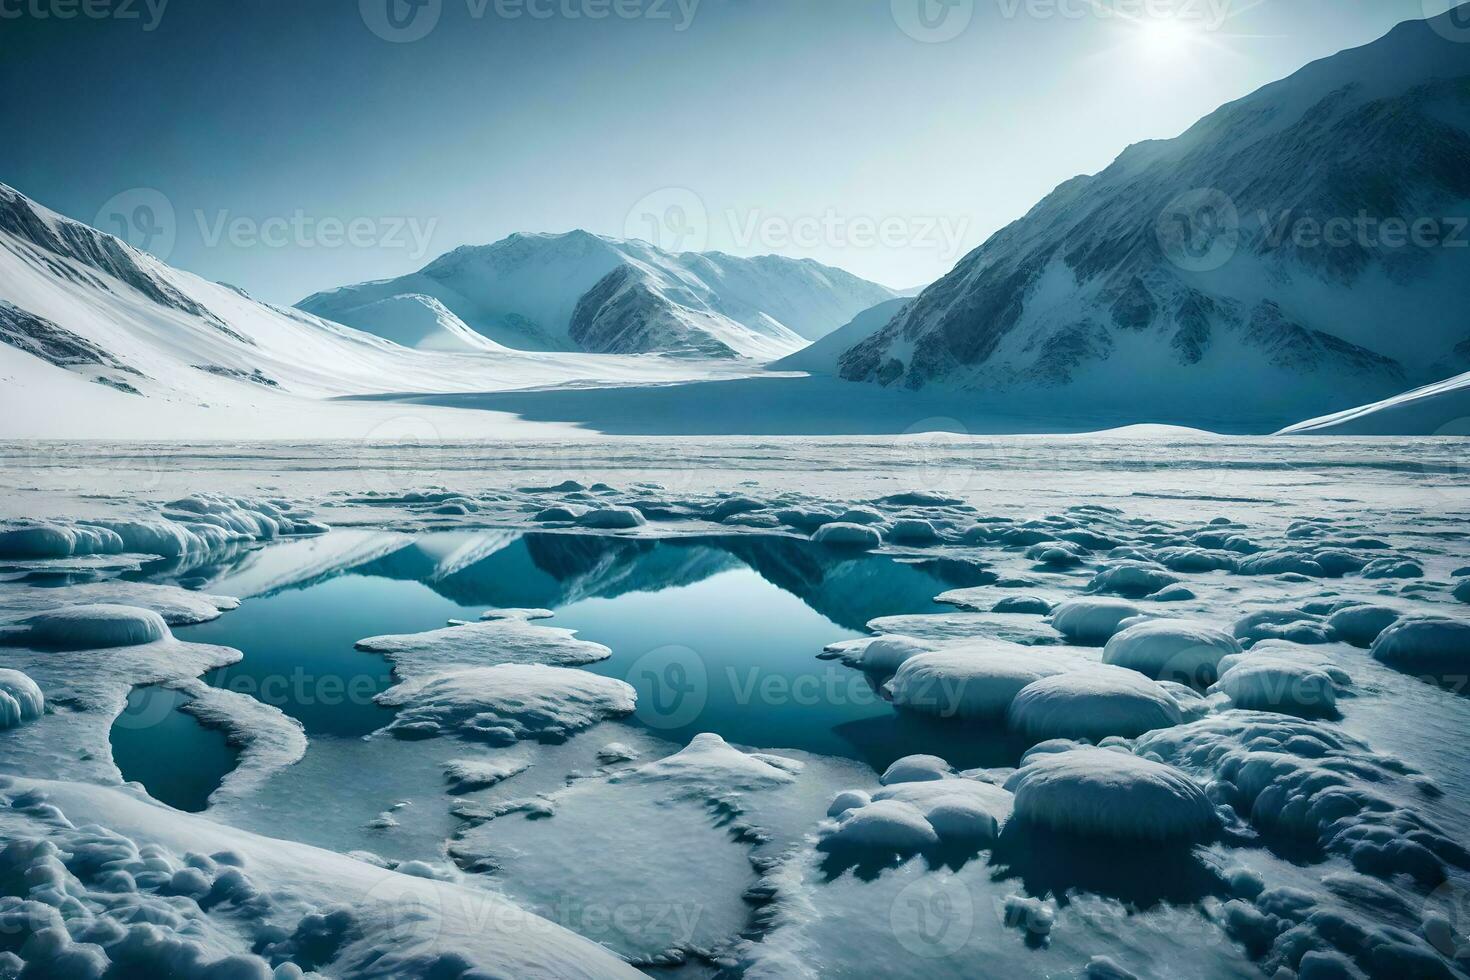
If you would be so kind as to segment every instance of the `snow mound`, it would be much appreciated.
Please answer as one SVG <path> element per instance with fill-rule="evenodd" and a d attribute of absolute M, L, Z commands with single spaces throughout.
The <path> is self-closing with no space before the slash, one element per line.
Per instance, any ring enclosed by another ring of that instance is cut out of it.
<path fill-rule="evenodd" d="M 1372 657 L 1398 669 L 1437 675 L 1464 675 L 1470 667 L 1470 622 L 1445 618 L 1425 617 L 1400 620 L 1384 629 L 1371 646 Z"/>
<path fill-rule="evenodd" d="M 537 625 L 517 616 L 505 616 L 416 634 L 378 636 L 360 640 L 355 645 L 358 650 L 383 654 L 392 662 L 400 676 L 413 676 L 460 667 L 476 667 L 515 663 L 575 667 L 597 662 L 611 657 L 611 650 L 603 645 L 575 639 L 574 631 Z"/>
<path fill-rule="evenodd" d="M 912 755 L 897 760 L 886 769 L 879 781 L 886 786 L 907 783 L 937 780 L 948 778 L 952 772 L 952 767 L 943 759 L 930 755 Z"/>
<path fill-rule="evenodd" d="M 590 510 L 576 518 L 576 522 L 579 526 L 596 529 L 629 529 L 642 526 L 648 523 L 641 512 L 631 507 L 616 506 Z"/>
<path fill-rule="evenodd" d="M 1117 667 L 1093 666 L 1087 669 L 1058 674 L 1035 681 L 1017 693 L 1007 712 L 1007 727 L 1037 741 L 1061 738 L 1095 740 L 1113 736 L 1132 738 L 1151 730 L 1178 725 L 1182 719 L 1178 703 L 1156 683 L 1133 671 Z"/>
<path fill-rule="evenodd" d="M 1118 630 L 1123 621 L 1140 615 L 1141 611 L 1136 605 L 1123 599 L 1103 598 L 1081 598 L 1063 602 L 1052 611 L 1049 622 L 1056 630 L 1075 643 L 1097 646 L 1105 644 Z"/>
<path fill-rule="evenodd" d="M 1328 618 L 1327 623 L 1333 635 L 1339 640 L 1361 648 L 1368 648 L 1385 629 L 1402 618 L 1402 613 L 1393 608 L 1377 605 L 1354 605 L 1337 611 Z"/>
<path fill-rule="evenodd" d="M 652 783 L 671 782 L 708 790 L 754 791 L 788 785 L 794 782 L 804 767 L 800 761 L 765 754 L 744 752 L 731 746 L 716 733 L 703 733 L 696 736 L 685 748 L 674 754 L 613 777 L 611 781 L 617 783 Z"/>
<path fill-rule="evenodd" d="M 22 640 L 27 644 L 54 650 L 75 650 L 102 649 L 147 644 L 168 638 L 171 634 L 163 618 L 156 612 L 131 606 L 107 604 L 95 604 L 64 607 L 28 617 L 21 624 L 29 629 Z"/>
<path fill-rule="evenodd" d="M 912 637 L 897 635 L 882 635 L 853 650 L 844 660 L 847 664 L 871 673 L 883 675 L 892 674 L 911 658 L 934 651 L 932 645 Z"/>
<path fill-rule="evenodd" d="M 912 853 L 939 844 L 938 834 L 921 812 L 910 804 L 894 800 L 872 802 L 845 812 L 832 824 L 819 828 L 820 845 L 830 850 L 839 847 L 887 852 Z"/>
<path fill-rule="evenodd" d="M 903 854 L 910 854 L 942 844 L 981 846 L 994 842 L 1011 809 L 1011 794 L 996 785 L 965 778 L 940 778 L 889 786 L 872 795 L 870 802 L 860 791 L 846 791 L 835 798 L 828 812 L 835 811 L 835 818 L 820 825 L 817 833 L 820 849 L 829 851 L 842 849 Z"/>
<path fill-rule="evenodd" d="M 1051 613 L 1054 604 L 1043 598 L 1034 596 L 1010 596 L 997 601 L 991 611 L 995 613 L 1045 616 Z"/>
<path fill-rule="evenodd" d="M 1179 582 L 1179 578 L 1160 565 L 1152 562 L 1133 560 L 1122 560 L 1108 566 L 1097 573 L 1088 585 L 1088 591 L 1095 593 L 1109 593 L 1132 598 L 1146 597 Z"/>
<path fill-rule="evenodd" d="M 486 759 L 459 759 L 448 761 L 444 767 L 445 779 L 453 793 L 467 793 L 492 787 L 530 768 L 532 763 L 525 759 L 502 761 Z"/>
<path fill-rule="evenodd" d="M 1087 549 L 1070 541 L 1048 541 L 1031 546 L 1026 553 L 1027 559 L 1045 565 L 1057 568 L 1068 568 L 1079 564 L 1085 560 L 1088 553 Z"/>
<path fill-rule="evenodd" d="M 889 536 L 891 540 L 911 544 L 928 544 L 939 540 L 939 534 L 934 525 L 928 520 L 913 518 L 896 520 L 889 529 Z"/>
<path fill-rule="evenodd" d="M 1210 836 L 1219 823 L 1216 811 L 1202 788 L 1184 772 L 1163 764 L 1115 750 L 1084 747 L 1068 751 L 1034 756 L 1006 782 L 1005 788 L 1014 794 L 1014 818 L 1060 832 L 1088 837 L 1162 841 L 1200 841 Z"/>
<path fill-rule="evenodd" d="M 1250 710 L 1276 712 L 1303 717 L 1333 716 L 1336 712 L 1337 693 L 1335 680 L 1327 671 L 1309 664 L 1262 655 L 1252 655 L 1233 659 L 1227 663 L 1219 680 L 1212 690 L 1225 693 L 1236 707 Z"/>
<path fill-rule="evenodd" d="M 1011 644 L 994 643 L 968 645 L 913 657 L 902 665 L 888 685 L 894 704 L 904 710 L 941 717 L 983 721 L 998 721 L 1003 718 L 1017 694 L 1032 683 L 1069 669 L 1092 666 L 1089 661 Z"/>
<path fill-rule="evenodd" d="M 21 671 L 0 668 L 0 730 L 15 727 L 38 718 L 44 713 L 44 696 L 38 685 L 27 675 Z"/>
<path fill-rule="evenodd" d="M 561 740 L 604 719 L 629 715 L 635 710 L 636 692 L 624 682 L 574 669 L 540 665 L 504 664 L 496 666 L 462 669 L 406 681 L 377 696 L 380 703 L 403 708 L 387 730 L 399 738 L 418 739 L 450 734 L 502 744 L 525 739 Z"/>
<path fill-rule="evenodd" d="M 882 536 L 877 529 L 863 524 L 848 522 L 833 522 L 821 526 L 812 537 L 815 542 L 829 547 L 871 550 L 880 547 L 882 543 Z"/>
<path fill-rule="evenodd" d="M 1162 619 L 1143 622 L 1129 627 L 1108 640 L 1103 653 L 1103 662 L 1137 671 L 1155 680 L 1171 680 L 1203 687 L 1215 682 L 1221 657 L 1241 652 L 1242 646 L 1229 634 L 1214 627 L 1186 620 Z"/>
<path fill-rule="evenodd" d="M 121 537 L 105 528 L 70 526 L 55 523 L 25 521 L 10 525 L 0 530 L 0 558 L 62 558 L 87 555 L 120 553 L 125 549 Z"/>
<path fill-rule="evenodd" d="M 1403 762 L 1377 752 L 1328 723 L 1245 711 L 1228 711 L 1186 725 L 1145 735 L 1134 745 L 1136 754 L 1180 768 L 1209 782 L 1211 799 L 1243 816 L 1257 830 L 1313 843 L 1324 852 L 1344 857 L 1362 874 L 1388 878 L 1401 873 L 1433 886 L 1444 879 L 1446 864 L 1470 868 L 1470 854 L 1417 808 L 1427 782 Z"/>
<path fill-rule="evenodd" d="M 1323 616 L 1296 609 L 1282 608 L 1270 608 L 1261 610 L 1243 617 L 1234 624 L 1233 631 L 1244 647 L 1249 648 L 1264 640 L 1282 640 L 1305 645 L 1324 644 L 1332 641 L 1332 634 Z"/>

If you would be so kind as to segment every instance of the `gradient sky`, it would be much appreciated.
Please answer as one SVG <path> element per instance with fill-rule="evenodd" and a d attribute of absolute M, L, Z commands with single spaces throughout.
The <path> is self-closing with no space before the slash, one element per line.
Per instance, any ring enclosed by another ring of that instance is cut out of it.
<path fill-rule="evenodd" d="M 489 243 L 515 231 L 563 231 L 576 227 L 676 246 L 812 257 L 898 288 L 927 283 L 1066 178 L 1103 169 L 1129 142 L 1176 135 L 1203 114 L 1317 58 L 1376 39 L 1398 22 L 1448 8 L 1448 0 L 1095 0 L 1106 11 L 1182 9 L 1172 31 L 1088 11 L 1087 0 L 681 0 L 530 0 L 371 0 L 0 0 L 0 179 L 58 211 L 116 232 L 136 218 L 171 263 L 284 304 L 333 285 L 406 273 L 456 245 Z M 416 40 L 390 42 L 389 2 Z M 59 18 L 84 3 L 109 16 Z"/>

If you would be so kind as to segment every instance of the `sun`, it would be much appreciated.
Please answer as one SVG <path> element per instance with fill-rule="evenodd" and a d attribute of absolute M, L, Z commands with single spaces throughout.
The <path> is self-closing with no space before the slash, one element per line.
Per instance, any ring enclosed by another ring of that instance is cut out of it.
<path fill-rule="evenodd" d="M 1152 59 L 1163 60 L 1182 56 L 1199 38 L 1198 28 L 1194 24 L 1177 18 L 1165 17 L 1155 17 L 1137 22 L 1137 39 L 1140 49 Z"/>

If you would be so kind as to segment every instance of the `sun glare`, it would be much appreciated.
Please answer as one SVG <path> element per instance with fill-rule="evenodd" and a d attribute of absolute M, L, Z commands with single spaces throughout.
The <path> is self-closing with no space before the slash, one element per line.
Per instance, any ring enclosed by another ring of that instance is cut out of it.
<path fill-rule="evenodd" d="M 1198 38 L 1198 29 L 1194 24 L 1175 18 L 1152 18 L 1138 22 L 1138 42 L 1141 49 L 1151 58 L 1162 60 L 1181 56 Z"/>

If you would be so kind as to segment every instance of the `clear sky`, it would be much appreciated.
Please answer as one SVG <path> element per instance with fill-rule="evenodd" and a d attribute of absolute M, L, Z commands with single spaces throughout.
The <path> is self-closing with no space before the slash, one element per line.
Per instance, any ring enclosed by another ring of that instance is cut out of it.
<path fill-rule="evenodd" d="M 1176 135 L 1203 114 L 1315 59 L 1379 37 L 1398 22 L 1448 8 L 1445 0 L 301 0 L 0 0 L 0 178 L 46 205 L 147 245 L 174 264 L 285 304 L 321 288 L 408 272 L 457 245 L 488 243 L 515 231 L 586 230 L 678 247 L 810 257 L 899 288 L 927 283 L 1066 178 L 1103 169 L 1129 142 Z"/>

